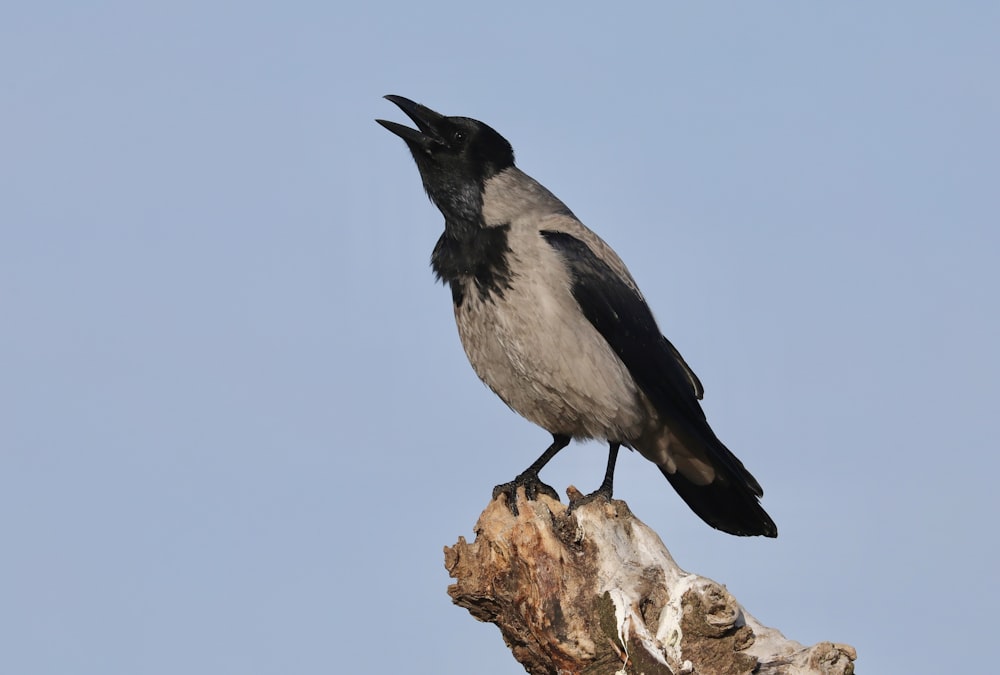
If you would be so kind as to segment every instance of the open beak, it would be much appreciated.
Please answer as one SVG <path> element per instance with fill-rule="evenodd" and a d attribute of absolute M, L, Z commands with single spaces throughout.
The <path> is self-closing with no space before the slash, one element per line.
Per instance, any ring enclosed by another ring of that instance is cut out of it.
<path fill-rule="evenodd" d="M 403 139 L 413 150 L 419 149 L 428 152 L 435 146 L 440 146 L 446 144 L 440 133 L 444 116 L 426 107 L 404 97 L 386 94 L 385 98 L 398 106 L 416 125 L 418 129 L 414 129 L 391 121 L 377 119 L 376 122 Z"/>

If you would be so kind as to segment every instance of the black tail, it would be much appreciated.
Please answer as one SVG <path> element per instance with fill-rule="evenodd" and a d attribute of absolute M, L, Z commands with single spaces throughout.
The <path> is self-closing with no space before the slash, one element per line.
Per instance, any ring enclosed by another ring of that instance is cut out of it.
<path fill-rule="evenodd" d="M 714 481 L 707 485 L 698 485 L 690 481 L 679 472 L 672 474 L 660 467 L 661 471 L 681 497 L 695 513 L 713 528 L 738 536 L 754 536 L 777 537 L 777 526 L 760 505 L 755 491 L 740 478 L 726 472 L 718 472 Z"/>

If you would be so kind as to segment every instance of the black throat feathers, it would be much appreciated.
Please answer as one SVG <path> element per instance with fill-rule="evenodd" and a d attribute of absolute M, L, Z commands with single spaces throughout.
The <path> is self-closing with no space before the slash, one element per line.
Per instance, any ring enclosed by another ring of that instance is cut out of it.
<path fill-rule="evenodd" d="M 509 256 L 511 252 L 508 243 L 509 224 L 487 227 L 446 222 L 445 230 L 437 242 L 431 257 L 431 265 L 438 279 L 449 284 L 455 307 L 461 307 L 468 289 L 474 289 L 482 301 L 492 300 L 494 295 L 501 298 L 506 290 L 510 288 L 513 276 L 510 267 Z"/>

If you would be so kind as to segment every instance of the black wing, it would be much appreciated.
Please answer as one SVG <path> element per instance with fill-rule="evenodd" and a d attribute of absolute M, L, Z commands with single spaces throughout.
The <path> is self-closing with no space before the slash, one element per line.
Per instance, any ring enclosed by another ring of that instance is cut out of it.
<path fill-rule="evenodd" d="M 662 335 L 648 306 L 640 295 L 605 262 L 596 256 L 584 242 L 568 233 L 555 231 L 542 231 L 541 236 L 556 249 L 567 263 L 572 277 L 572 292 L 584 314 L 626 365 L 637 383 L 658 409 L 681 412 L 705 423 L 706 417 L 698 401 L 703 395 L 702 385 L 675 347 Z"/>
<path fill-rule="evenodd" d="M 737 534 L 762 534 L 775 537 L 777 528 L 756 501 L 763 493 L 759 484 L 738 459 L 714 434 L 699 403 L 703 391 L 701 383 L 673 345 L 662 335 L 649 308 L 639 293 L 622 278 L 584 242 L 568 233 L 556 231 L 542 231 L 541 235 L 561 256 L 568 266 L 572 277 L 572 293 L 585 316 L 605 339 L 654 406 L 673 435 L 677 436 L 687 449 L 707 459 L 716 469 L 717 479 L 708 486 L 697 485 L 678 474 L 664 473 L 673 486 L 696 513 L 714 527 Z"/>

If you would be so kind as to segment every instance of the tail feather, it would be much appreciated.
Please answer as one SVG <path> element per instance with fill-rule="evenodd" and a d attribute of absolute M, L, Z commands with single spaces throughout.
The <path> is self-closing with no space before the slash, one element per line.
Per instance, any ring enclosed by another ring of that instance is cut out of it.
<path fill-rule="evenodd" d="M 670 473 L 660 466 L 661 471 L 673 487 L 693 511 L 708 524 L 714 528 L 737 536 L 754 536 L 777 537 L 777 526 L 760 505 L 754 489 L 745 482 L 727 472 L 719 472 L 712 483 L 705 485 L 698 485 L 685 478 L 680 472 Z"/>

